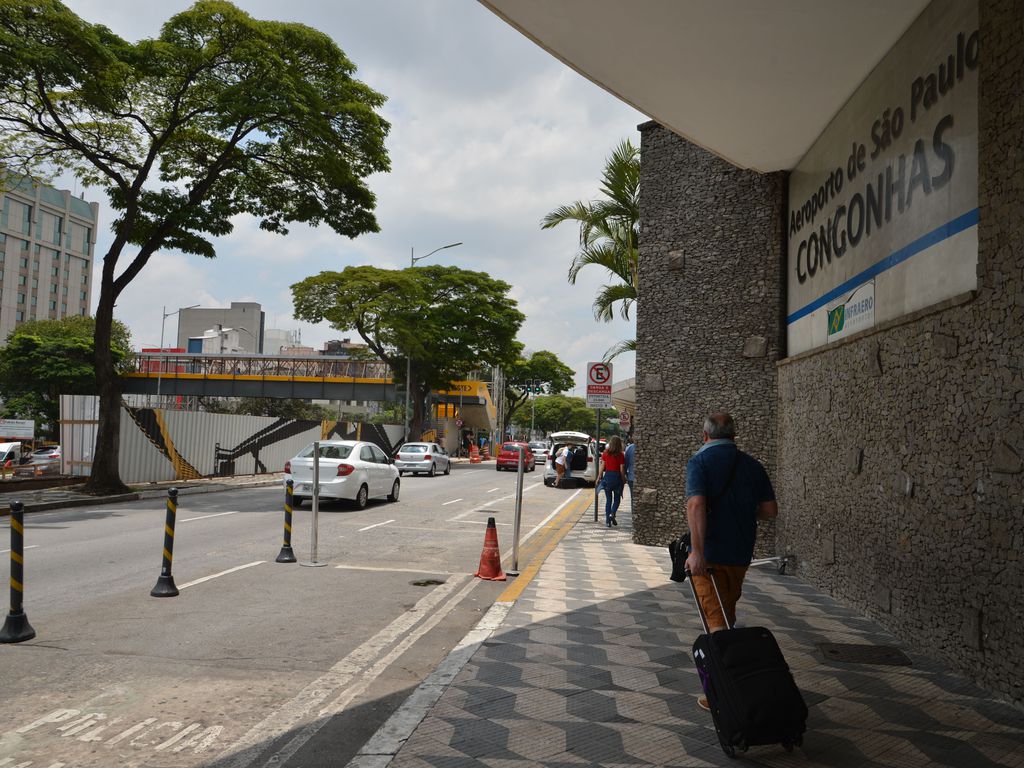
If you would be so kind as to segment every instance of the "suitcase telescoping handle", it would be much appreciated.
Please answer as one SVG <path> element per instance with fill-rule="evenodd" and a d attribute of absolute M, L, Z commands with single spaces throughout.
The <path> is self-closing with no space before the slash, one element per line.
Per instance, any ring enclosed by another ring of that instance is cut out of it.
<path fill-rule="evenodd" d="M 706 616 L 695 588 L 692 575 L 688 567 L 686 573 L 695 604 L 703 626 L 705 633 L 710 635 L 711 631 Z M 713 590 L 721 608 L 723 617 L 726 623 L 726 629 L 732 629 L 728 616 L 714 577 L 713 569 L 707 569 L 708 577 L 713 586 Z"/>

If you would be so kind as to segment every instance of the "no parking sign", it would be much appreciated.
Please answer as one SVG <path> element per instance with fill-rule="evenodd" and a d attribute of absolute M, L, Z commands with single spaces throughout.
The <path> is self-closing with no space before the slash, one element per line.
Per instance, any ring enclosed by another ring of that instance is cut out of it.
<path fill-rule="evenodd" d="M 612 382 L 612 364 L 603 362 L 590 362 L 587 367 L 587 408 L 612 408 L 611 396 Z"/>

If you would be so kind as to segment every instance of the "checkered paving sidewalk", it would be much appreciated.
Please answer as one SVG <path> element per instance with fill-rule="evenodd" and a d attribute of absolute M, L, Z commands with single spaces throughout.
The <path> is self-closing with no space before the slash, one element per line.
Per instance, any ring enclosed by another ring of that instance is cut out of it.
<path fill-rule="evenodd" d="M 666 550 L 631 544 L 629 509 L 623 509 L 618 529 L 592 523 L 589 510 L 551 555 L 497 632 L 478 650 L 392 761 L 391 768 L 460 768 L 700 766 L 738 765 L 722 753 L 709 714 L 696 706 L 699 684 L 688 651 L 700 628 L 688 586 L 669 582 Z M 740 624 L 767 626 L 774 631 L 811 711 L 803 746 L 788 754 L 780 747 L 752 747 L 739 761 L 764 766 L 892 767 L 941 766 L 1024 766 L 1024 713 L 992 700 L 984 690 L 903 648 L 913 665 L 901 666 L 827 661 L 818 643 L 897 646 L 898 642 L 876 625 L 796 579 L 763 569 L 751 569 L 740 605 Z"/>

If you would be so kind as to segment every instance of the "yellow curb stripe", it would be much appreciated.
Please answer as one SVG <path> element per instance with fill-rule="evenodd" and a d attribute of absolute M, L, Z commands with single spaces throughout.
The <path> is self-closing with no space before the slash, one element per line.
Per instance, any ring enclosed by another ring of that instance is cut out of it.
<path fill-rule="evenodd" d="M 542 530 L 550 537 L 537 553 L 526 568 L 521 571 L 519 576 L 501 594 L 495 602 L 513 602 L 519 598 L 522 593 L 539 571 L 546 559 L 568 533 L 574 527 L 583 511 L 590 506 L 590 498 L 588 494 L 582 494 L 580 498 L 547 524 Z"/>

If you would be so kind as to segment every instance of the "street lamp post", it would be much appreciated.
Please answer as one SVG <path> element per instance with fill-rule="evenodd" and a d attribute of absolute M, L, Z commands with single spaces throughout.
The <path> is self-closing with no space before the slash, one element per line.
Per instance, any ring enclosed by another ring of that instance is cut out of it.
<path fill-rule="evenodd" d="M 163 306 L 162 311 L 161 336 L 160 339 L 160 351 L 161 357 L 164 353 L 164 347 L 165 327 L 166 319 L 171 316 L 178 314 L 185 309 L 189 309 L 199 307 L 200 303 L 188 307 L 180 308 L 174 312 L 166 313 L 166 305 Z M 158 372 L 156 396 L 157 396 L 157 407 L 160 407 L 161 388 L 162 370 L 165 363 L 165 359 L 161 359 L 158 366 Z"/>
<path fill-rule="evenodd" d="M 408 442 L 410 434 L 411 422 L 410 384 L 411 380 L 411 356 L 407 354 L 406 390 L 405 393 L 405 429 L 404 442 Z M 414 248 L 410 248 L 410 267 L 414 267 L 417 262 L 427 258 L 437 252 L 443 250 L 459 246 L 463 244 L 462 242 L 456 242 L 435 249 L 420 257 L 415 257 L 414 252 Z"/>

